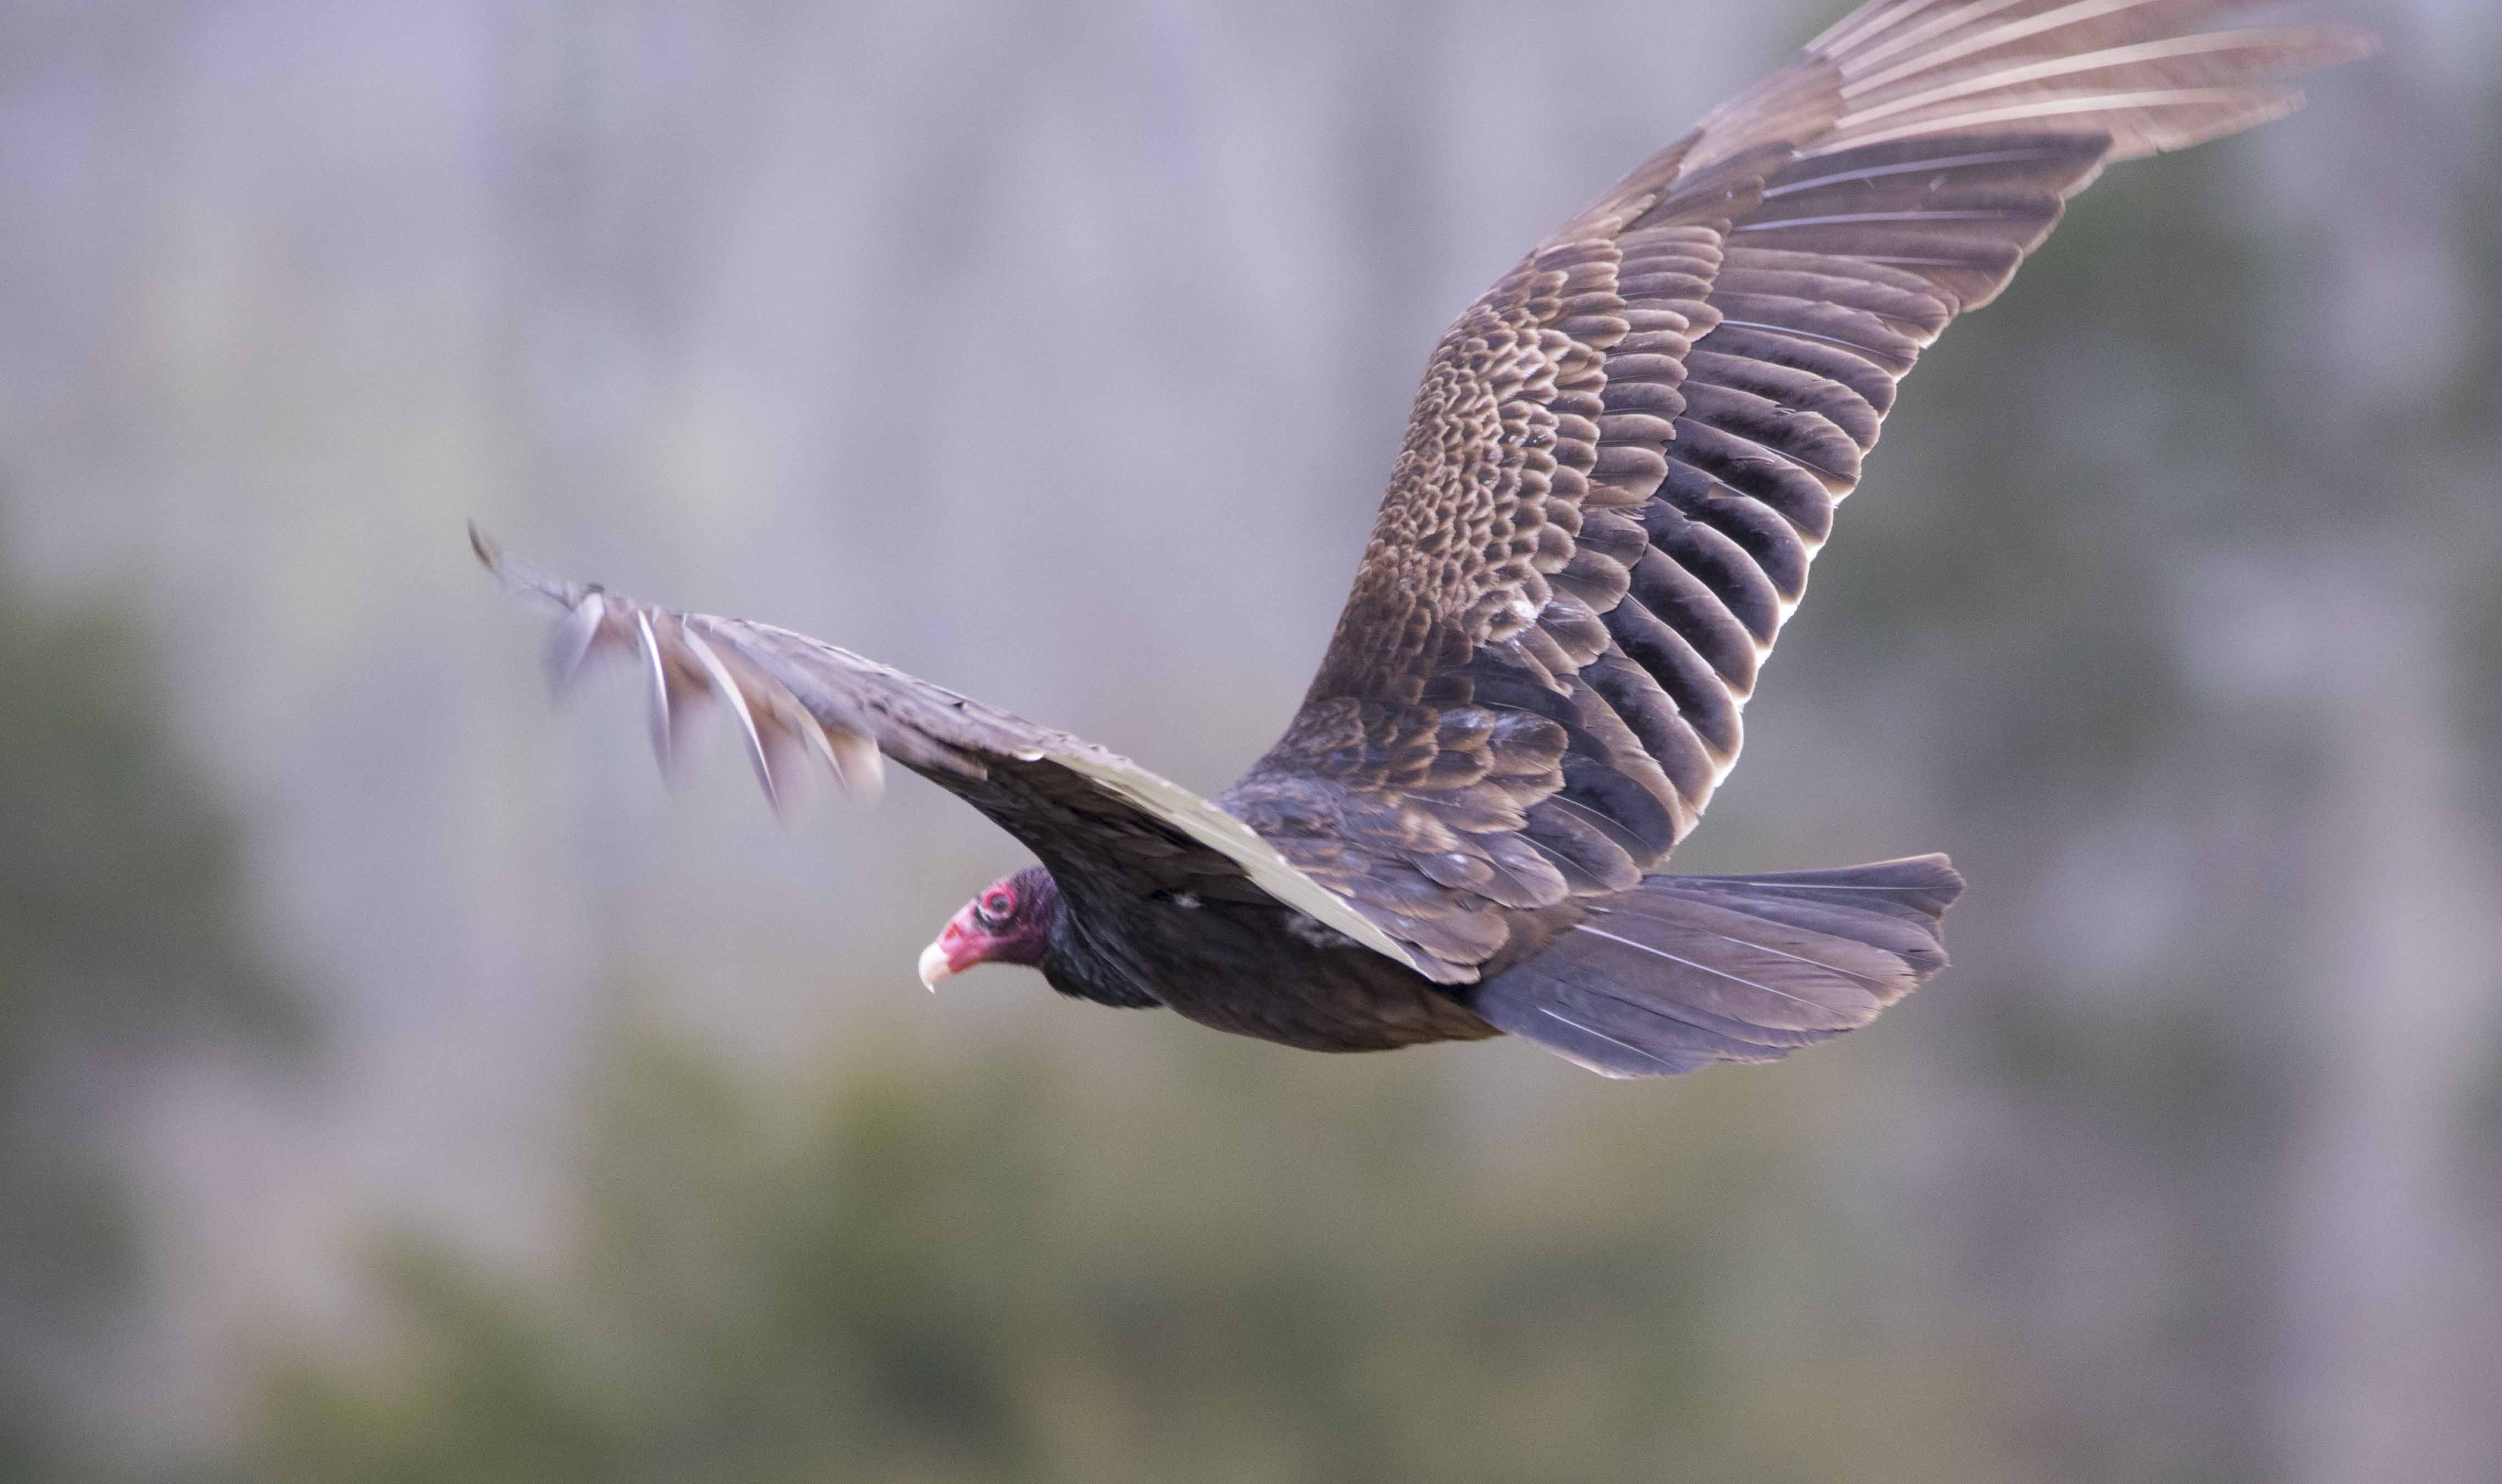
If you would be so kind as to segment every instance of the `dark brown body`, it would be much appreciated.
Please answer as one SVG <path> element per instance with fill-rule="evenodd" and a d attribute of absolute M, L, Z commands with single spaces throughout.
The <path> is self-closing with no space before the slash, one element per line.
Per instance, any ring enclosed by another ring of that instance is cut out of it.
<path fill-rule="evenodd" d="M 1501 1033 L 1446 989 L 1277 903 L 1232 900 L 1204 893 L 1164 893 L 1125 901 L 1060 877 L 1065 908 L 1041 971 L 1054 988 L 1065 995 L 1120 1006 L 1165 1006 L 1200 1025 L 1306 1049 L 1343 1051 L 1386 1050 L 1433 1041 L 1481 1039 Z"/>

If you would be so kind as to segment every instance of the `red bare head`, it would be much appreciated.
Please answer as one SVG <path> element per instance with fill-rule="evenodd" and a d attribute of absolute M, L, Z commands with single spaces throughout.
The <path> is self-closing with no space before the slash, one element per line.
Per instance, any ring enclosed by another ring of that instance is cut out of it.
<path fill-rule="evenodd" d="M 1038 965 L 1047 953 L 1061 904 L 1057 885 L 1046 869 L 1037 864 L 996 881 L 960 910 L 920 957 L 919 971 L 924 984 L 934 991 L 939 980 L 984 962 Z"/>

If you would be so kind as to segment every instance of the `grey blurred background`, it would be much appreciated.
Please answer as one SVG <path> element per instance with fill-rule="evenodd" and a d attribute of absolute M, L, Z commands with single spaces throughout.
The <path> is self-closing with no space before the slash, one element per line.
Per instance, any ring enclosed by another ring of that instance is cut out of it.
<path fill-rule="evenodd" d="M 546 706 L 530 619 L 495 601 L 460 538 L 472 514 L 524 554 L 635 593 L 799 626 L 1219 788 L 1283 725 L 1332 624 L 1427 348 L 1441 325 L 1547 227 L 1843 9 L 1843 4 L 1143 3 L 10 3 L 0 4 L 0 1477 L 52 1480 L 2494 1480 L 2502 1467 L 2502 18 L 2478 0 L 2352 0 L 2387 53 L 2316 82 L 2311 110 L 2250 137 L 2113 172 L 2013 287 L 1923 362 L 1750 715 L 1748 757 L 1681 859 L 1690 868 L 1776 870 L 1946 848 L 1975 883 L 1950 924 L 1956 966 L 1870 1030 L 1779 1066 L 1612 1085 L 1513 1042 L 1330 1060 L 1054 999 L 1035 977 L 993 969 L 924 996 L 910 962 L 946 914 L 1021 853 L 949 797 L 901 777 L 884 806 L 778 828 L 727 749 L 664 791 L 623 689 Z"/>

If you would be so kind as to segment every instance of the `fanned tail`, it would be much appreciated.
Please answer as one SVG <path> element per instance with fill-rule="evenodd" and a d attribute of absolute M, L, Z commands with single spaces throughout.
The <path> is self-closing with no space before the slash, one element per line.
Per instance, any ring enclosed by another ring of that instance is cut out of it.
<path fill-rule="evenodd" d="M 1541 955 L 1465 994 L 1468 1004 L 1491 1023 L 1608 1076 L 1666 1076 L 1720 1061 L 1764 1062 L 1864 1025 L 1945 964 L 1940 921 L 1965 885 L 1944 854 L 1835 869 L 1747 876 L 1655 875 L 1612 900 Z"/>

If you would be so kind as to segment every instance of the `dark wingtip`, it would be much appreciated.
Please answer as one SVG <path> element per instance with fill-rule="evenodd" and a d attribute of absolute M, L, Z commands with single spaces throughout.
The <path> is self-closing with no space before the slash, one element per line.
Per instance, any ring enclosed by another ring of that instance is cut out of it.
<path fill-rule="evenodd" d="M 502 572 L 502 548 L 473 520 L 467 522 L 467 532 L 471 549 L 486 569 L 500 576 Z"/>

